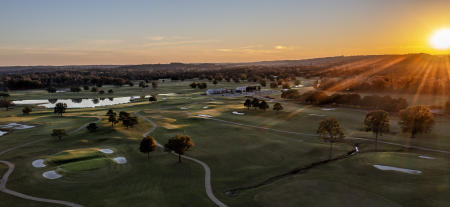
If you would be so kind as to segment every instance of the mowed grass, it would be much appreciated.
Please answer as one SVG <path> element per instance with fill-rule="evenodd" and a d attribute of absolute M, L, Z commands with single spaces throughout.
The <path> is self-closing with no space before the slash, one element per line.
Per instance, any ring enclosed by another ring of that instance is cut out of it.
<path fill-rule="evenodd" d="M 159 90 L 180 95 L 172 96 L 159 96 L 157 103 L 133 103 L 108 107 L 115 110 L 131 112 L 144 111 L 144 115 L 158 123 L 158 128 L 151 134 L 162 144 L 177 133 L 190 134 L 196 146 L 185 154 L 201 160 L 208 164 L 212 171 L 212 184 L 216 197 L 230 206 L 448 206 L 449 182 L 449 155 L 413 150 L 407 151 L 400 147 L 379 144 L 380 152 L 373 152 L 373 142 L 360 142 L 361 153 L 349 158 L 318 166 L 300 174 L 285 177 L 267 185 L 241 192 L 232 198 L 224 193 L 228 190 L 257 184 L 271 177 L 326 159 L 328 154 L 328 145 L 314 135 L 319 121 L 324 118 L 309 114 L 319 114 L 336 117 L 344 128 L 346 135 L 351 136 L 358 134 L 372 138 L 372 134 L 362 131 L 362 122 L 366 112 L 339 108 L 333 111 L 324 111 L 319 108 L 282 102 L 285 110 L 277 113 L 271 110 L 265 112 L 243 108 L 244 97 L 203 96 L 201 90 L 189 88 L 190 81 L 160 84 Z M 144 154 L 139 152 L 139 143 L 143 134 L 153 126 L 140 118 L 137 126 L 127 129 L 120 125 L 112 128 L 104 115 L 108 108 L 81 109 L 69 109 L 63 118 L 56 117 L 50 110 L 37 108 L 30 116 L 19 115 L 21 108 L 17 107 L 5 114 L 0 114 L 1 123 L 11 120 L 39 124 L 36 128 L 13 132 L 0 138 L 0 149 L 45 137 L 44 141 L 7 153 L 0 158 L 14 162 L 17 166 L 8 183 L 8 188 L 30 195 L 74 202 L 87 206 L 215 206 L 206 195 L 204 187 L 204 172 L 202 167 L 196 163 L 184 159 L 181 164 L 177 164 L 177 157 L 158 149 L 150 154 L 150 159 Z M 114 148 L 115 154 L 126 157 L 128 163 L 123 165 L 109 164 L 99 168 L 92 167 L 107 161 L 97 158 L 69 163 L 74 171 L 56 180 L 46 180 L 41 174 L 53 167 L 38 169 L 31 166 L 33 160 L 67 150 L 84 148 Z M 448 142 L 445 130 L 446 118 L 439 118 L 439 122 L 432 134 L 422 136 L 410 141 L 410 144 L 431 147 L 445 147 Z M 91 133 L 84 129 L 59 141 L 49 135 L 52 129 L 57 127 L 73 130 L 87 122 L 95 120 L 95 115 L 104 117 L 97 131 Z M 253 125 L 306 133 L 302 135 L 284 133 L 193 117 L 192 114 L 208 114 L 220 119 Z M 53 206 L 19 199 L 0 193 L 0 199 L 5 206 Z M 413 175 L 375 169 L 372 164 L 388 165 L 424 171 L 422 175 Z M 405 134 L 399 133 L 393 117 L 393 132 L 381 138 L 401 143 L 410 140 Z M 353 150 L 351 139 L 334 146 L 334 157 Z M 220 83 L 217 87 L 235 87 L 235 83 Z M 437 159 L 432 160 L 420 159 L 418 155 L 428 155 Z M 244 116 L 232 115 L 233 111 L 245 112 Z M 183 105 L 189 109 L 182 110 Z M 431 135 L 436 138 L 427 139 Z"/>
<path fill-rule="evenodd" d="M 450 165 L 446 156 L 437 156 L 435 160 L 429 160 L 418 158 L 419 154 L 410 153 L 379 152 L 362 154 L 350 158 L 312 169 L 307 172 L 264 187 L 255 191 L 254 198 L 260 206 L 447 206 L 450 201 L 448 196 Z M 419 170 L 424 174 L 416 175 L 393 171 L 382 171 L 373 167 L 373 164 L 379 164 Z"/>
<path fill-rule="evenodd" d="M 112 160 L 109 158 L 95 158 L 93 159 L 92 159 L 77 161 L 64 164 L 58 166 L 57 171 L 60 172 L 74 172 L 90 170 L 96 169 L 108 166 L 110 164 L 112 164 Z"/>

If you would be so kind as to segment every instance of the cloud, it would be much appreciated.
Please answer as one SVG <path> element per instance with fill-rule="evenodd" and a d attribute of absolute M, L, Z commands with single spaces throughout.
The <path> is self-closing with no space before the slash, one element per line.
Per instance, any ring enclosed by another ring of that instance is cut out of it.
<path fill-rule="evenodd" d="M 287 49 L 287 47 L 282 45 L 278 45 L 274 47 L 275 49 L 280 50 Z"/>
<path fill-rule="evenodd" d="M 223 48 L 221 49 L 217 49 L 217 51 L 222 52 L 230 52 L 234 50 L 230 49 Z"/>
<path fill-rule="evenodd" d="M 113 39 L 100 39 L 96 40 L 92 40 L 88 41 L 88 44 L 103 45 L 114 45 L 118 44 L 123 43 L 123 40 Z"/>
<path fill-rule="evenodd" d="M 203 44 L 219 42 L 219 40 L 207 39 L 205 40 L 172 40 L 153 42 L 148 43 L 141 45 L 145 47 L 162 46 L 177 46 L 193 44 Z"/>
<path fill-rule="evenodd" d="M 164 38 L 166 37 L 162 36 L 156 35 L 158 36 L 151 36 L 146 39 L 148 39 L 154 41 L 160 41 L 166 39 Z"/>

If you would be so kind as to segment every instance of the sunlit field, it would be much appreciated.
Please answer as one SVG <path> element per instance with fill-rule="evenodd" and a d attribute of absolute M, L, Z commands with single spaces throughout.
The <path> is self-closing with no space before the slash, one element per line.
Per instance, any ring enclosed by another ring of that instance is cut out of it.
<path fill-rule="evenodd" d="M 151 134 L 159 142 L 163 144 L 174 135 L 180 133 L 190 135 L 196 145 L 185 154 L 205 162 L 211 169 L 211 182 L 215 196 L 229 206 L 270 206 L 327 205 L 340 206 L 357 205 L 380 206 L 444 206 L 448 204 L 450 159 L 448 154 L 380 143 L 378 153 L 373 150 L 373 133 L 363 131 L 363 121 L 367 111 L 342 108 L 327 111 L 322 107 L 303 105 L 279 99 L 279 94 L 270 95 L 278 99 L 269 103 L 270 107 L 279 100 L 285 108 L 281 111 L 248 109 L 243 106 L 246 97 L 205 96 L 203 90 L 189 88 L 189 80 L 160 83 L 156 90 L 150 88 L 143 91 L 136 86 L 110 87 L 115 89 L 115 95 L 177 94 L 172 96 L 159 95 L 156 103 L 146 101 L 106 107 L 67 110 L 61 118 L 51 110 L 34 106 L 31 115 L 22 115 L 20 105 L 1 114 L 0 123 L 18 122 L 37 126 L 30 129 L 11 131 L 0 138 L 1 150 L 35 140 L 43 141 L 1 155 L 3 160 L 14 162 L 16 167 L 7 184 L 8 189 L 35 196 L 69 201 L 88 206 L 122 206 L 130 204 L 137 205 L 166 206 L 215 206 L 204 192 L 204 172 L 201 166 L 187 159 L 178 164 L 177 157 L 158 149 L 150 154 L 150 159 L 144 154 L 139 152 L 139 143 L 144 133 L 153 127 L 141 117 L 135 127 L 127 129 L 120 124 L 112 128 L 105 115 L 108 109 L 116 111 L 139 112 L 156 123 L 157 127 Z M 87 149 L 102 148 L 114 149 L 114 154 L 106 156 L 125 156 L 128 163 L 121 165 L 110 163 L 105 165 L 95 162 L 75 164 L 60 179 L 50 180 L 43 177 L 42 173 L 48 170 L 56 169 L 57 165 L 50 165 L 44 168 L 35 168 L 30 164 L 36 159 L 54 156 L 65 150 Z M 268 179 L 327 159 L 328 147 L 316 134 L 317 124 L 325 117 L 337 117 L 343 128 L 346 136 L 368 138 L 364 140 L 348 139 L 344 142 L 335 144 L 333 156 L 338 157 L 352 151 L 354 143 L 359 143 L 360 152 L 355 155 L 310 168 L 300 172 L 278 178 L 269 183 L 230 194 L 229 190 L 257 185 Z M 432 132 L 412 139 L 400 130 L 393 116 L 391 133 L 381 136 L 380 140 L 407 145 L 450 151 L 450 139 L 447 128 L 450 117 L 439 116 Z M 59 141 L 50 135 L 53 128 L 63 128 L 69 132 L 97 118 L 102 117 L 98 130 L 92 133 L 85 129 L 64 137 Z M 46 203 L 25 200 L 1 193 L 2 205 L 52 206 Z M 415 175 L 392 171 L 382 171 L 373 167 L 374 164 L 420 170 L 423 174 Z M 11 91 L 13 99 L 27 99 L 35 93 L 46 94 L 42 91 Z M 213 87 L 232 88 L 249 83 L 230 83 L 222 82 Z M 93 97 L 87 92 L 80 92 L 76 97 Z M 55 94 L 61 97 L 70 97 L 73 92 Z M 422 155 L 431 156 L 432 160 L 418 158 Z M 214 118 L 204 118 L 197 115 L 209 115 Z M 2 173 L 6 171 L 5 165 L 0 165 Z M 234 115 L 234 110 L 246 115 Z"/>

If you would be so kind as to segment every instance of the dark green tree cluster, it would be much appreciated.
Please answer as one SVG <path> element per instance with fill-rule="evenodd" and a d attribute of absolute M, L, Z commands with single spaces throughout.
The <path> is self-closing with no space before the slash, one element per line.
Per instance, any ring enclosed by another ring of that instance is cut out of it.
<path fill-rule="evenodd" d="M 358 94 L 354 93 L 336 93 L 329 95 L 322 91 L 309 91 L 301 94 L 297 91 L 299 90 L 291 89 L 289 90 L 283 91 L 281 97 L 287 99 L 293 99 L 299 102 L 304 104 L 315 105 L 328 105 L 333 104 L 349 106 L 353 106 L 371 109 L 379 109 L 384 110 L 390 112 L 397 112 L 409 106 L 405 98 L 393 98 L 387 95 L 385 96 L 377 96 L 379 95 L 367 96 L 362 97 Z"/>
<path fill-rule="evenodd" d="M 264 111 L 268 109 L 269 107 L 269 106 L 265 100 L 260 100 L 257 98 L 253 98 L 253 100 L 247 98 L 244 103 L 244 106 L 248 108 L 248 109 L 252 108 L 256 109 L 260 109 Z M 282 110 L 282 108 L 276 108 Z M 276 110 L 275 108 L 274 110 Z"/>
<path fill-rule="evenodd" d="M 203 82 L 204 83 L 194 82 L 189 85 L 192 89 L 193 88 L 203 89 L 207 88 L 207 84 Z"/>
<path fill-rule="evenodd" d="M 63 115 L 63 113 L 65 113 L 67 108 L 67 104 L 65 103 L 56 103 L 55 107 L 54 108 L 54 113 L 58 114 L 61 118 Z"/>
<path fill-rule="evenodd" d="M 9 99 L 5 97 L 1 97 L 0 100 L 0 107 L 4 107 L 7 110 L 9 110 L 10 107 L 15 105 L 9 100 Z"/>

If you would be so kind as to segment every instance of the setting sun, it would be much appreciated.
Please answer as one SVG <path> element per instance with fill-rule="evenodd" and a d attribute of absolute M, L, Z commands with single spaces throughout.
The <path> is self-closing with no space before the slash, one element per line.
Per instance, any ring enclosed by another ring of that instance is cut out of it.
<path fill-rule="evenodd" d="M 450 29 L 448 28 L 443 28 L 445 29 L 440 29 L 434 32 L 429 41 L 431 46 L 435 49 L 442 50 L 446 50 L 450 48 Z"/>

